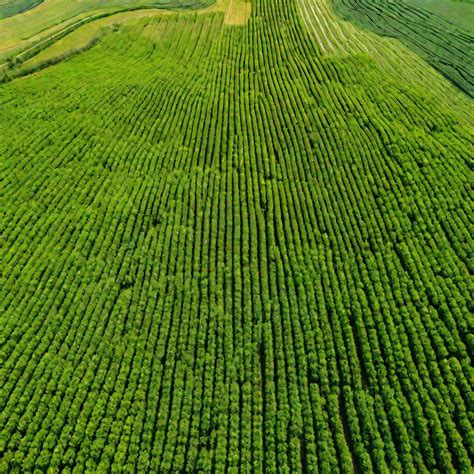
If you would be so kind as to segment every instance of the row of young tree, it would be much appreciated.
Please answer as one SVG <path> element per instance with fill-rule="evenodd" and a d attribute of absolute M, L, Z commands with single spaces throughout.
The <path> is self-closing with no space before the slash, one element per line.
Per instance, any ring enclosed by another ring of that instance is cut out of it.
<path fill-rule="evenodd" d="M 222 13 L 147 18 L 107 36 L 92 50 L 26 81 L 14 81 L 2 87 L 9 132 L 0 144 L 6 193 L 5 276 L 0 292 L 4 304 L 0 401 L 0 469 L 15 471 L 262 472 L 393 472 L 470 471 L 472 455 L 472 347 L 470 234 L 467 164 L 469 132 L 441 103 L 417 104 L 430 93 L 421 88 L 410 91 L 379 71 L 370 55 L 325 57 L 303 25 L 296 1 L 258 0 L 246 27 L 224 27 Z"/>

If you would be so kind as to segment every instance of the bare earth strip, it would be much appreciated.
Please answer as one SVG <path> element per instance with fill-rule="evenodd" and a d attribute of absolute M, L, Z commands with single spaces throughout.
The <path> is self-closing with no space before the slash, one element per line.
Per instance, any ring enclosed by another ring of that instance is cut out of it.
<path fill-rule="evenodd" d="M 251 3 L 238 0 L 230 0 L 226 12 L 224 22 L 227 25 L 237 26 L 241 25 L 245 25 L 250 17 L 251 13 Z"/>

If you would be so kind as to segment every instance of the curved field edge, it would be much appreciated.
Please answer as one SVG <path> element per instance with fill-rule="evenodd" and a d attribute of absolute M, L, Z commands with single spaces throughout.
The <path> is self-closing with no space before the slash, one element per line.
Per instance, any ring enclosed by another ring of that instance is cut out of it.
<path fill-rule="evenodd" d="M 33 56 L 22 63 L 15 71 L 15 77 L 21 77 L 37 71 L 80 53 L 84 52 L 96 44 L 105 35 L 110 32 L 115 31 L 124 23 L 129 24 L 134 21 L 144 18 L 171 13 L 169 10 L 147 8 L 147 9 L 134 10 L 117 13 L 84 24 L 56 40 Z"/>
<path fill-rule="evenodd" d="M 13 17 L 11 16 L 17 15 L 34 8 L 41 4 L 45 0 L 0 0 L 0 20 L 6 18 Z"/>
<path fill-rule="evenodd" d="M 474 26 L 469 29 L 463 28 L 464 23 L 445 20 L 436 14 L 413 3 L 408 3 L 401 0 L 390 2 L 366 0 L 331 0 L 337 14 L 361 28 L 382 35 L 395 38 L 422 57 L 456 86 L 472 98 L 474 94 L 474 50 L 471 46 L 474 42 Z M 474 25 L 474 5 L 470 5 L 471 25 Z"/>
<path fill-rule="evenodd" d="M 118 29 L 123 24 L 128 24 L 141 18 L 172 13 L 181 13 L 193 11 L 199 14 L 215 12 L 222 12 L 224 25 L 241 26 L 246 24 L 251 14 L 251 4 L 243 0 L 219 0 L 215 1 L 203 1 L 200 5 L 193 3 L 192 8 L 160 8 L 144 6 L 105 14 L 99 14 L 94 17 L 79 21 L 51 38 L 22 53 L 17 59 L 4 68 L 0 82 L 6 83 L 16 78 L 24 77 L 82 53 L 93 47 L 107 34 Z"/>
<path fill-rule="evenodd" d="M 422 89 L 429 87 L 433 99 L 449 108 L 463 121 L 469 126 L 473 125 L 474 103 L 470 97 L 464 93 L 449 80 L 434 68 L 421 56 L 407 47 L 397 39 L 386 37 L 359 27 L 351 22 L 340 17 L 334 10 L 331 0 L 297 0 L 303 25 L 310 35 L 314 37 L 321 55 L 330 57 L 334 56 L 343 57 L 360 54 L 369 56 L 385 75 L 395 78 L 407 88 Z"/>
<path fill-rule="evenodd" d="M 80 25 L 112 14 L 144 8 L 177 9 L 198 9 L 212 4 L 214 0 L 159 0 L 155 1 L 145 0 L 140 0 L 132 3 L 131 0 L 114 0 L 110 2 L 97 1 L 92 3 L 69 2 L 65 10 L 59 0 L 46 0 L 33 12 L 29 11 L 16 17 L 0 20 L 0 67 L 4 66 L 7 62 L 12 65 L 30 52 L 39 49 L 50 38 L 60 37 L 66 32 L 72 31 Z"/>

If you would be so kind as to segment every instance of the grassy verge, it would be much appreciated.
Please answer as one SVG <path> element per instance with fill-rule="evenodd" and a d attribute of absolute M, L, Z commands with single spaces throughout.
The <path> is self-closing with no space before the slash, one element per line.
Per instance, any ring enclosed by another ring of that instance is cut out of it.
<path fill-rule="evenodd" d="M 96 44 L 95 40 L 101 27 L 111 22 L 101 20 L 114 18 L 112 22 L 126 20 L 133 17 L 138 12 L 153 9 L 161 11 L 187 11 L 203 8 L 212 4 L 212 0 L 193 0 L 185 2 L 162 2 L 158 6 L 147 4 L 130 7 L 125 7 L 111 11 L 98 13 L 79 20 L 60 31 L 33 44 L 17 55 L 8 59 L 0 68 L 0 81 L 7 82 L 13 78 L 20 77 L 61 61 L 88 49 Z M 85 31 L 84 27 L 91 24 L 95 25 Z M 51 45 L 57 45 L 57 47 L 49 51 Z M 80 35 L 72 36 L 80 29 Z M 80 42 L 81 46 L 77 46 L 76 39 Z M 68 37 L 68 41 L 61 41 Z M 45 55 L 40 54 L 47 51 Z"/>

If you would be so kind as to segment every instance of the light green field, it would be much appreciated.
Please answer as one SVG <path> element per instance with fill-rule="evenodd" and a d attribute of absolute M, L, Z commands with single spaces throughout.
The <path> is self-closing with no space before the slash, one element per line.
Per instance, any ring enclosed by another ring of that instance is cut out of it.
<path fill-rule="evenodd" d="M 473 433 L 474 274 L 473 175 L 474 101 L 399 40 L 380 36 L 335 15 L 331 0 L 221 0 L 203 10 L 178 9 L 165 13 L 152 9 L 122 13 L 86 24 L 39 54 L 42 61 L 66 58 L 0 85 L 0 262 L 0 473 L 59 472 L 216 473 L 472 473 Z M 77 55 L 67 54 L 100 39 Z"/>
<path fill-rule="evenodd" d="M 120 13 L 88 23 L 55 42 L 49 47 L 39 53 L 29 60 L 24 62 L 20 71 L 34 67 L 44 62 L 53 60 L 69 52 L 86 47 L 93 39 L 99 37 L 104 29 L 109 28 L 115 25 L 127 24 L 141 18 L 167 14 L 167 12 L 162 10 L 148 9 Z"/>
<path fill-rule="evenodd" d="M 36 43 L 35 49 L 39 46 L 39 50 L 28 59 L 23 61 L 13 71 L 9 71 L 8 64 L 4 63 L 3 70 L 12 75 L 22 76 L 56 63 L 74 54 L 82 52 L 103 36 L 107 29 L 115 28 L 124 23 L 130 24 L 135 20 L 146 17 L 160 16 L 172 13 L 172 9 L 154 8 L 148 8 L 126 11 L 109 15 L 86 23 L 76 28 L 73 23 L 71 32 L 64 35 L 64 28 L 59 33 L 58 39 L 53 40 L 51 46 L 41 47 L 42 42 Z M 224 12 L 224 24 L 237 26 L 245 24 L 248 20 L 251 12 L 251 3 L 241 0 L 218 0 L 197 10 L 197 14 L 205 14 L 211 12 Z M 45 44 L 50 37 L 46 37 Z M 102 15 L 99 11 L 96 15 Z M 22 53 L 18 57 L 24 57 Z"/>
<path fill-rule="evenodd" d="M 45 0 L 42 4 L 22 14 L 0 20 L 0 62 L 8 57 L 14 56 L 29 46 L 52 36 L 79 21 L 101 13 L 118 11 L 128 8 L 136 8 L 142 6 L 154 6 L 166 8 L 169 6 L 173 8 L 187 8 L 195 4 L 205 4 L 206 0 L 202 1 L 182 0 L 175 1 L 163 0 L 109 0 L 105 1 L 87 0 L 70 1 L 58 0 Z"/>

